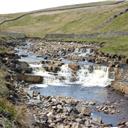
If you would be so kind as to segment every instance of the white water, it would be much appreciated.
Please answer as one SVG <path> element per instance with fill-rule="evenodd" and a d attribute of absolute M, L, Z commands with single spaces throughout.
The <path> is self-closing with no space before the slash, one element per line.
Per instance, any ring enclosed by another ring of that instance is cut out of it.
<path fill-rule="evenodd" d="M 108 77 L 109 73 L 108 71 L 108 67 L 103 66 L 95 67 L 94 66 L 94 70 L 91 74 L 89 71 L 87 67 L 86 66 L 82 66 L 80 70 L 79 70 L 77 74 L 78 74 L 78 80 L 79 78 L 78 83 L 79 81 L 82 85 L 87 87 L 88 85 L 88 87 L 95 86 L 105 87 L 111 84 L 112 79 L 109 79 Z"/>
<path fill-rule="evenodd" d="M 42 87 L 44 87 L 44 85 L 59 86 L 68 86 L 72 84 L 73 85 L 74 83 L 74 85 L 78 84 L 85 87 L 92 87 L 94 86 L 105 87 L 111 84 L 111 82 L 113 79 L 108 78 L 108 73 L 109 75 L 108 68 L 109 67 L 103 66 L 93 65 L 93 70 L 91 73 L 89 70 L 89 65 L 81 65 L 79 70 L 77 71 L 76 76 L 76 80 L 72 82 L 71 80 L 73 75 L 71 70 L 68 66 L 68 64 L 65 64 L 61 66 L 61 70 L 56 74 L 49 72 L 45 71 L 42 65 L 40 63 L 39 65 L 35 64 L 36 65 L 33 64 L 29 65 L 33 68 L 33 72 L 35 75 L 39 75 L 44 77 L 44 81 L 43 82 Z M 39 85 L 40 87 L 42 86 L 40 85 Z M 36 84 L 35 86 L 37 86 Z"/>
<path fill-rule="evenodd" d="M 75 55 L 73 54 L 83 57 L 94 54 L 94 53 L 93 51 L 92 53 L 90 48 L 86 48 L 86 51 L 85 48 L 79 49 L 80 48 L 76 48 L 74 52 L 71 54 L 69 55 Z"/>
<path fill-rule="evenodd" d="M 43 87 L 44 88 L 48 86 L 47 84 L 32 84 L 30 88 L 37 87 L 38 88 L 42 88 Z"/>
<path fill-rule="evenodd" d="M 41 76 L 43 76 L 44 80 L 42 84 L 38 85 L 34 85 L 34 86 L 41 87 L 47 87 L 48 85 L 55 86 L 63 86 L 76 85 L 80 85 L 86 87 L 92 87 L 96 86 L 101 87 L 105 87 L 111 84 L 111 82 L 113 79 L 108 78 L 109 75 L 108 68 L 109 67 L 97 65 L 91 65 L 93 66 L 93 70 L 90 72 L 89 68 L 90 66 L 88 63 L 84 64 L 86 63 L 81 64 L 83 63 L 80 64 L 80 68 L 76 73 L 74 77 L 74 73 L 73 75 L 72 71 L 68 66 L 68 64 L 65 64 L 60 67 L 61 70 L 56 73 L 56 74 L 54 73 L 45 71 L 44 67 L 43 66 L 40 62 L 35 60 L 36 57 L 34 56 L 32 60 L 33 61 L 29 63 L 30 67 L 34 68 L 33 69 L 33 74 Z M 87 56 L 95 53 L 89 48 L 80 48 L 82 49 L 76 48 L 74 52 L 71 54 L 75 54 L 79 56 Z M 24 52 L 21 49 L 22 53 Z M 29 59 L 28 61 L 30 61 Z M 75 80 L 74 78 L 75 76 Z"/>

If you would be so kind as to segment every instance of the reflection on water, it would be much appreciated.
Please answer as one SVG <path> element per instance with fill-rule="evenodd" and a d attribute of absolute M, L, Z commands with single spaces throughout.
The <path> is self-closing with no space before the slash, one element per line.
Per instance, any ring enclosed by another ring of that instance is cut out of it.
<path fill-rule="evenodd" d="M 42 95 L 49 96 L 49 95 L 52 96 L 66 96 L 73 97 L 77 99 L 83 100 L 87 99 L 85 100 L 92 100 L 100 102 L 105 102 L 107 98 L 107 90 L 105 88 L 97 87 L 83 87 L 79 85 L 63 86 L 44 86 L 44 88 L 42 84 L 42 88 L 40 85 L 40 87 L 34 86 L 31 87 L 32 90 L 36 90 L 40 92 Z"/>

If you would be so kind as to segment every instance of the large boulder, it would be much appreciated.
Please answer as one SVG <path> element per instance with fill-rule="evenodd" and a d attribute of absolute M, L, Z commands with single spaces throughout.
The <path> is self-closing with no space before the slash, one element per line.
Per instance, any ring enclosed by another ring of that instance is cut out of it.
<path fill-rule="evenodd" d="M 20 62 L 17 64 L 21 67 L 19 68 L 26 69 L 29 67 L 29 64 L 25 62 Z"/>
<path fill-rule="evenodd" d="M 30 83 L 42 83 L 43 81 L 43 77 L 42 76 L 38 76 L 30 74 L 17 74 L 14 78 L 20 81 L 24 81 Z"/>
<path fill-rule="evenodd" d="M 15 67 L 15 71 L 21 73 L 31 73 L 32 72 L 32 68 L 30 68 L 28 63 L 24 62 L 18 62 Z"/>

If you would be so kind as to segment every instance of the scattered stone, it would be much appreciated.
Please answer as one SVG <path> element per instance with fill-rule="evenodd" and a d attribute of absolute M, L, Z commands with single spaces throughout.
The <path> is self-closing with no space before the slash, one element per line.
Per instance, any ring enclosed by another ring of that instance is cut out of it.
<path fill-rule="evenodd" d="M 60 128 L 87 128 L 91 127 L 96 128 L 102 128 L 102 126 L 107 126 L 109 127 L 111 125 L 107 125 L 103 124 L 102 119 L 100 116 L 91 116 L 92 109 L 96 104 L 96 102 L 90 101 L 79 101 L 69 97 L 59 97 L 45 96 L 41 96 L 39 92 L 34 92 L 33 90 L 32 96 L 28 96 L 28 94 L 24 91 L 24 87 L 19 86 L 21 87 L 16 86 L 16 91 L 15 95 L 10 95 L 10 97 L 8 97 L 14 101 L 20 94 L 25 100 L 25 102 L 30 102 L 32 103 L 28 104 L 28 108 L 30 109 L 36 123 L 40 128 L 55 128 L 53 127 Z M 32 44 L 31 50 L 35 52 L 36 53 L 41 53 L 41 55 L 46 57 L 44 62 L 43 60 L 42 63 L 46 71 L 56 73 L 60 70 L 60 66 L 64 65 L 63 64 L 59 59 L 63 56 L 63 58 L 68 60 L 72 60 L 76 62 L 80 60 L 81 61 L 86 60 L 100 64 L 111 64 L 110 68 L 111 67 L 113 67 L 116 71 L 114 72 L 118 72 L 119 66 L 122 60 L 122 57 L 118 57 L 114 55 L 114 56 L 109 54 L 105 55 L 104 53 L 98 51 L 99 48 L 100 47 L 94 44 L 93 47 L 95 48 L 91 48 L 91 45 L 87 46 L 88 45 L 74 43 L 72 42 L 67 45 L 67 43 L 63 42 L 59 42 L 59 46 L 58 44 L 57 46 L 58 42 L 53 42 L 52 46 L 50 42 L 44 42 L 43 44 L 41 41 L 39 45 L 37 42 L 36 48 Z M 42 83 L 43 81 L 43 77 L 41 76 L 36 76 L 32 74 L 26 74 L 32 72 L 32 70 L 26 62 L 21 62 L 17 61 L 17 56 L 14 54 L 9 54 L 7 55 L 0 55 L 1 58 L 4 63 L 9 66 L 11 61 L 11 67 L 15 72 L 22 73 L 20 74 L 16 74 L 16 77 L 14 74 L 14 78 L 13 81 L 17 80 L 19 82 L 24 81 L 30 83 Z M 114 114 L 118 112 L 116 108 L 116 104 L 113 105 L 109 104 L 103 104 L 96 107 L 98 111 L 100 111 L 109 114 Z M 80 68 L 80 67 L 77 63 L 73 64 L 69 63 L 68 66 L 71 69 L 72 73 L 72 77 L 71 81 L 76 81 L 76 73 Z M 89 54 L 87 58 L 82 55 L 79 54 L 84 53 L 85 53 L 89 50 L 87 49 L 92 49 L 92 53 L 91 51 L 86 54 Z M 128 122 L 122 122 L 118 125 L 122 127 L 124 126 L 128 127 Z M 92 73 L 94 69 L 93 65 L 89 66 L 89 72 Z M 9 88 L 11 88 L 12 84 L 8 83 L 6 83 Z M 8 118 L 10 113 L 9 113 L 4 113 Z M 66 80 L 63 76 L 59 79 L 62 80 Z M 10 60 L 13 59 L 13 55 L 15 55 L 15 60 Z M 127 88 L 124 89 L 120 88 L 124 91 L 123 92 L 127 90 Z M 77 53 L 73 56 L 72 54 L 73 52 Z M 20 55 L 23 57 L 28 57 L 25 55 Z M 121 78 L 119 73 L 117 78 Z M 125 86 L 125 85 L 121 83 L 122 85 L 120 86 Z M 51 61 L 47 60 L 51 58 Z M 45 47 L 41 46 L 44 45 Z M 110 69 L 113 71 L 115 70 Z M 25 85 L 25 83 L 22 84 Z M 9 79 L 11 78 L 10 76 Z"/>
<path fill-rule="evenodd" d="M 119 110 L 116 109 L 116 106 L 109 104 L 111 105 L 107 104 L 103 104 L 105 105 L 96 106 L 96 107 L 98 110 L 99 111 L 103 112 L 107 114 L 112 114 L 119 113 Z"/>

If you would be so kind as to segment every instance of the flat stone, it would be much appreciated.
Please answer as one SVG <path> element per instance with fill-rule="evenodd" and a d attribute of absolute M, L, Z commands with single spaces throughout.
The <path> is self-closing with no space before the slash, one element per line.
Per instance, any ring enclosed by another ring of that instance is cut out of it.
<path fill-rule="evenodd" d="M 38 76 L 31 74 L 19 74 L 15 76 L 14 77 L 14 78 L 20 81 L 24 81 L 30 83 L 42 83 L 43 81 L 43 77 L 42 76 Z"/>

